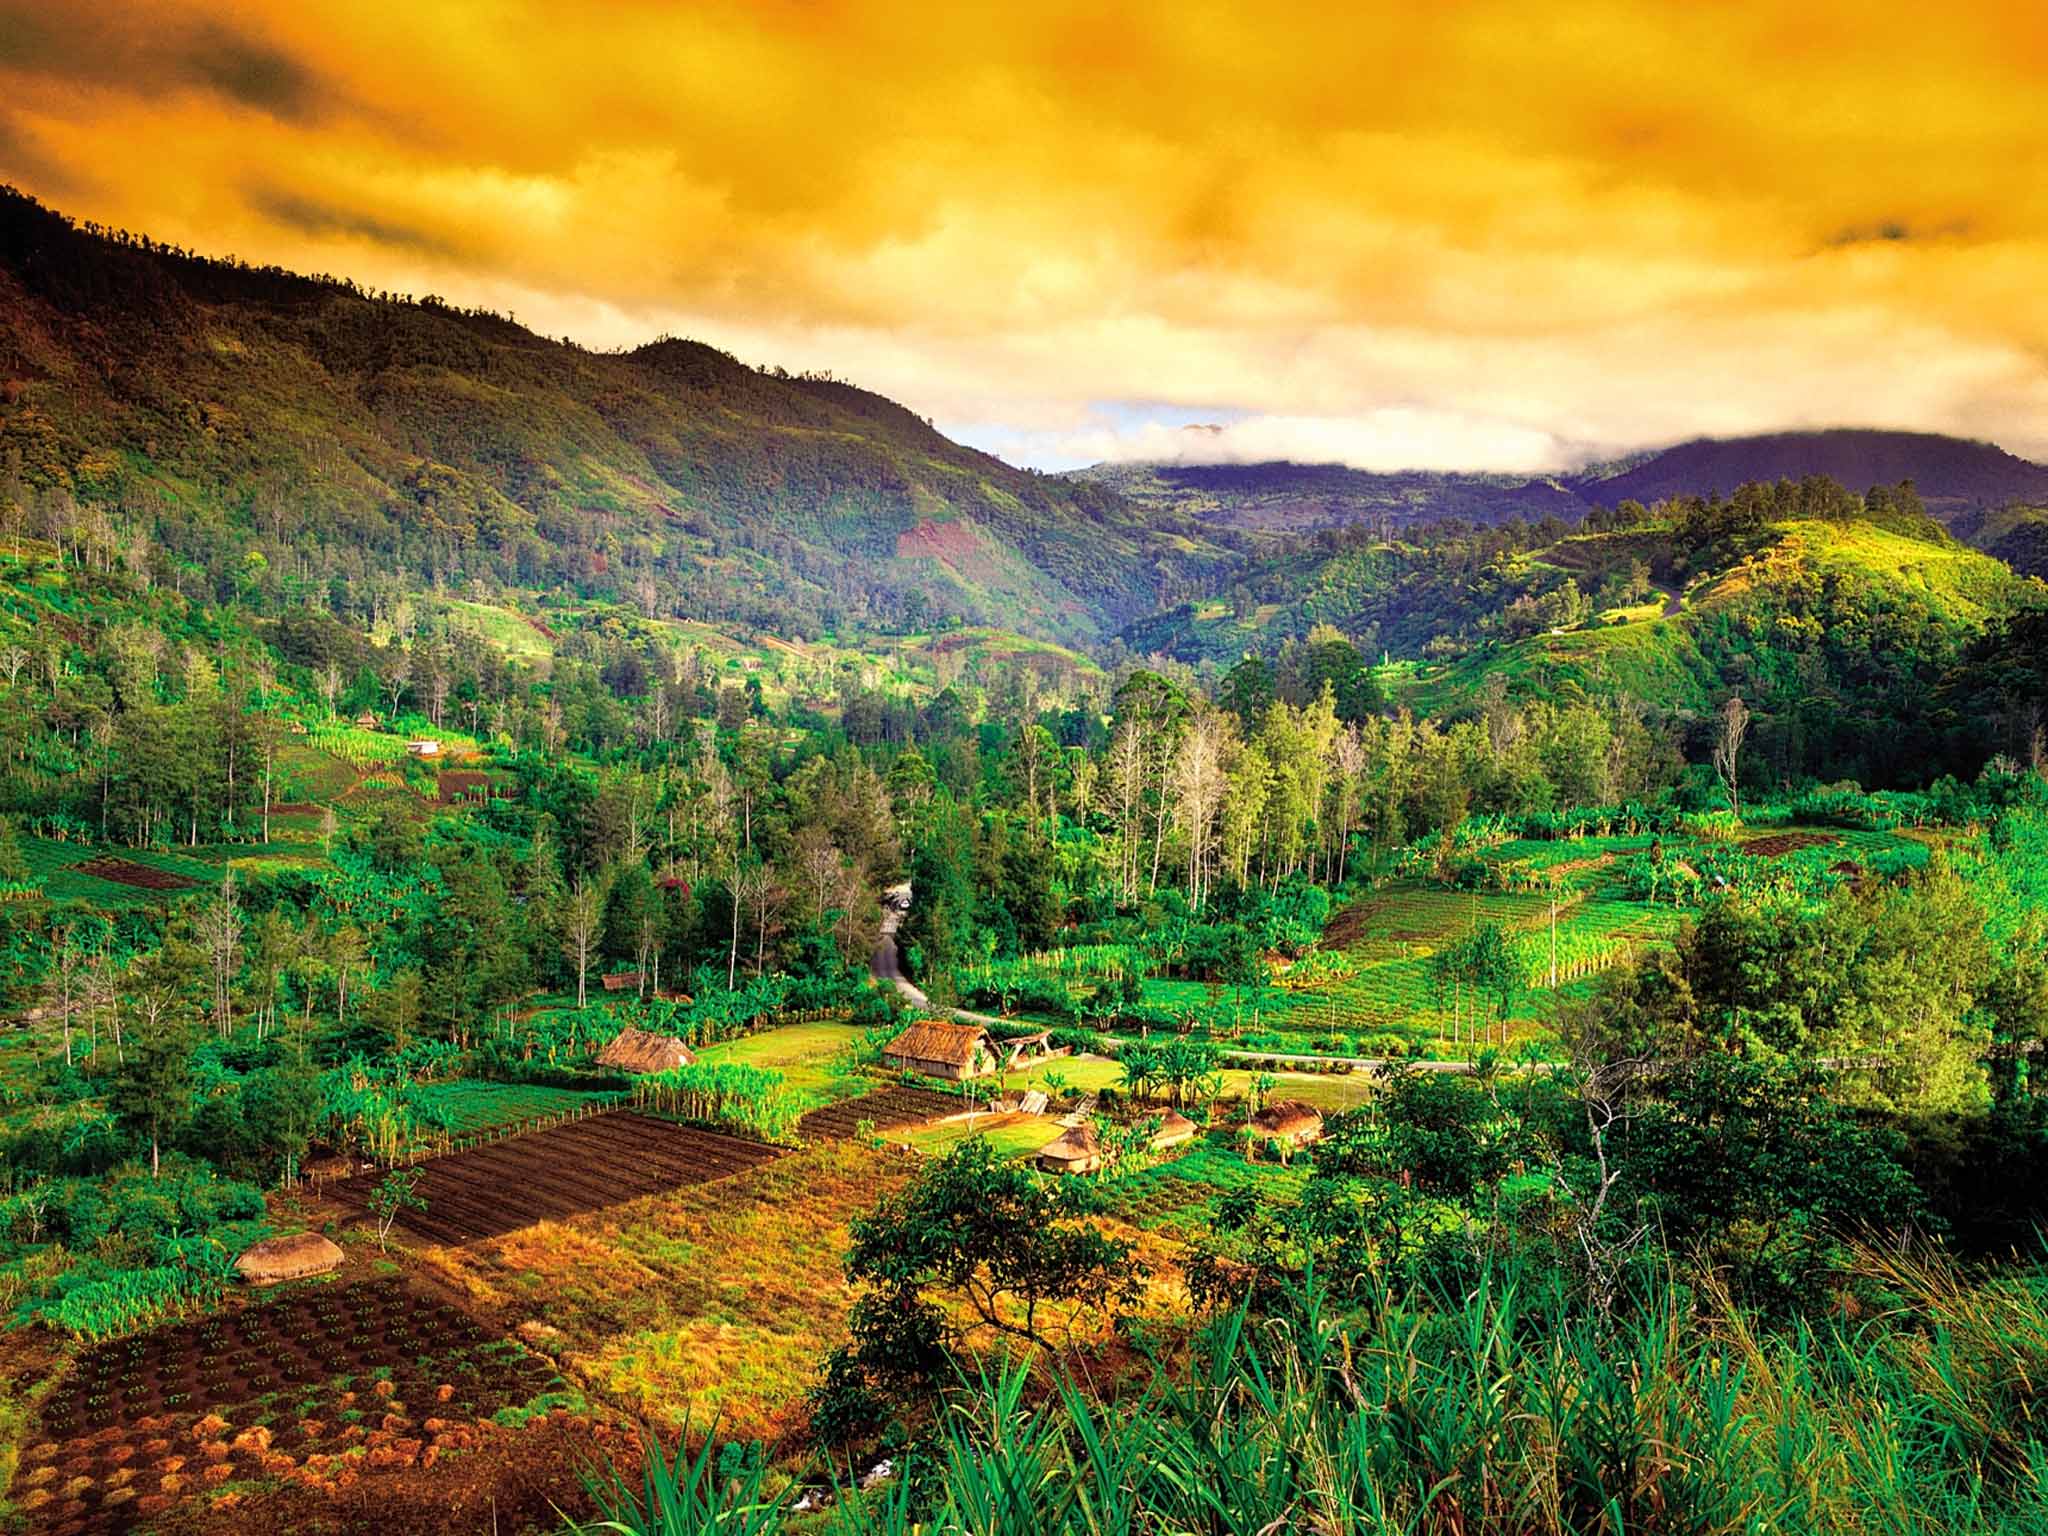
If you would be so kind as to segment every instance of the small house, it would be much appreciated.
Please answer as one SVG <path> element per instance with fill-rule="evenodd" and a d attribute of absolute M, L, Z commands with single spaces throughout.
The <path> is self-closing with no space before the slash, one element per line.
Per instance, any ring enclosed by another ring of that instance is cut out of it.
<path fill-rule="evenodd" d="M 601 983 L 605 991 L 611 993 L 630 991 L 637 994 L 642 986 L 643 974 L 639 969 L 608 973 L 601 975 Z"/>
<path fill-rule="evenodd" d="M 380 724 L 378 717 L 373 712 L 365 711 L 354 717 L 352 724 L 358 728 L 373 731 L 378 729 Z"/>
<path fill-rule="evenodd" d="M 1166 1151 L 1185 1145 L 1196 1137 L 1198 1128 L 1191 1119 L 1176 1111 L 1169 1110 L 1162 1117 L 1151 1138 L 1150 1147 L 1155 1152 Z"/>
<path fill-rule="evenodd" d="M 1295 1146 L 1306 1146 L 1321 1138 L 1323 1127 L 1322 1115 L 1311 1106 L 1299 1100 L 1283 1100 L 1271 1103 L 1250 1118 L 1250 1127 L 1256 1135 L 1265 1141 L 1282 1141 Z"/>
<path fill-rule="evenodd" d="M 1042 1171 L 1058 1174 L 1075 1175 L 1095 1172 L 1103 1166 L 1103 1156 L 1098 1133 L 1092 1123 L 1084 1122 L 1070 1128 L 1038 1153 L 1036 1163 Z"/>
<path fill-rule="evenodd" d="M 695 1058 L 680 1039 L 628 1027 L 620 1031 L 596 1057 L 596 1065 L 635 1074 L 656 1074 L 693 1064 Z"/>
<path fill-rule="evenodd" d="M 423 758 L 436 758 L 442 754 L 442 743 L 437 739 L 421 739 L 406 742 L 406 751 L 413 756 Z"/>
<path fill-rule="evenodd" d="M 996 1066 L 986 1030 L 979 1026 L 928 1020 L 913 1024 L 882 1049 L 882 1060 L 890 1067 L 950 1081 L 960 1081 L 985 1074 Z"/>

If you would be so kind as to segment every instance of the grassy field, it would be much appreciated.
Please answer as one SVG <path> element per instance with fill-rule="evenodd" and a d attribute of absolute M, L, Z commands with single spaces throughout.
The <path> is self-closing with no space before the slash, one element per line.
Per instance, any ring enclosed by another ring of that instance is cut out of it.
<path fill-rule="evenodd" d="M 961 1119 L 890 1134 L 889 1138 L 928 1156 L 940 1155 L 974 1137 L 983 1137 L 1004 1157 L 1031 1158 L 1063 1133 L 1064 1128 L 1055 1117 L 1014 1114 L 975 1115 L 972 1126 Z"/>
<path fill-rule="evenodd" d="M 751 1172 L 522 1231 L 464 1248 L 429 1249 L 424 1265 L 502 1326 L 532 1320 L 561 1331 L 551 1350 L 597 1392 L 669 1436 L 680 1431 L 687 1412 L 700 1432 L 716 1414 L 721 1438 L 778 1442 L 802 1424 L 803 1396 L 822 1354 L 840 1339 L 851 1298 L 840 1270 L 849 1220 L 906 1179 L 914 1165 L 902 1156 L 836 1141 L 790 1154 Z"/>
<path fill-rule="evenodd" d="M 854 1026 L 828 1020 L 779 1027 L 706 1047 L 697 1054 L 705 1064 L 742 1064 L 772 1069 L 782 1073 L 788 1086 L 823 1102 L 852 1096 L 874 1086 L 852 1063 L 852 1052 L 861 1044 L 865 1032 Z"/>

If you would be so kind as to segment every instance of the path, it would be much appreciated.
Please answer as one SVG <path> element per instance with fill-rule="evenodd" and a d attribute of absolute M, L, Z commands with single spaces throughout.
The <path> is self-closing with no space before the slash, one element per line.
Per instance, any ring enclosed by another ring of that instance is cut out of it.
<path fill-rule="evenodd" d="M 877 982 L 892 986 L 896 992 L 915 1008 L 941 1014 L 957 1022 L 993 1026 L 1014 1026 L 1015 1022 L 996 1016 L 959 1009 L 935 1009 L 926 994 L 902 974 L 896 935 L 910 907 L 912 888 L 908 881 L 884 890 L 882 898 L 883 913 L 877 945 L 871 957 L 871 974 Z"/>

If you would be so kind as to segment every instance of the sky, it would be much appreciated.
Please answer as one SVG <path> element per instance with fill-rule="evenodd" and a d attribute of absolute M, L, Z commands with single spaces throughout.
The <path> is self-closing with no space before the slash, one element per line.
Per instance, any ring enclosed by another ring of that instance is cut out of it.
<path fill-rule="evenodd" d="M 703 4 L 291 0 L 291 4 L 0 0 L 0 177 L 70 214 L 198 248 L 507 311 L 537 330 L 602 348 L 693 335 L 757 364 L 828 370 L 901 400 L 958 437 L 1045 469 L 1109 458 L 1267 459 L 1535 473 L 1680 438 L 1802 426 L 1865 425 L 1957 432 L 2048 459 L 2048 29 L 2039 0 L 1718 0 L 1663 4 L 1468 0 L 909 7 L 836 0 Z"/>

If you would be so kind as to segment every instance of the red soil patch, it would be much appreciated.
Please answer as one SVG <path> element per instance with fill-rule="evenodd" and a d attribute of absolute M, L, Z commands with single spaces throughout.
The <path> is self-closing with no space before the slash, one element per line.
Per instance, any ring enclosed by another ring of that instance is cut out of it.
<path fill-rule="evenodd" d="M 505 797 L 506 787 L 484 772 L 471 770 L 457 770 L 440 773 L 438 780 L 439 800 L 445 804 Z"/>
<path fill-rule="evenodd" d="M 993 581 L 1001 575 L 997 564 L 972 528 L 963 522 L 936 523 L 925 521 L 899 535 L 896 552 L 898 559 L 932 559 L 944 565 L 966 580 L 979 584 Z"/>
<path fill-rule="evenodd" d="M 423 1162 L 418 1192 L 426 1201 L 426 1210 L 404 1213 L 399 1224 L 434 1243 L 453 1244 L 500 1236 L 544 1220 L 555 1220 L 674 1188 L 708 1182 L 757 1167 L 779 1156 L 784 1149 L 629 1112 L 614 1111 Z M 382 1174 L 372 1173 L 332 1186 L 330 1195 L 363 1209 Z"/>
<path fill-rule="evenodd" d="M 1742 845 L 1742 852 L 1754 856 L 1775 858 L 1807 848 L 1833 846 L 1841 840 L 1833 835 L 1808 833 L 1785 833 L 1772 835 L 1752 840 Z"/>
<path fill-rule="evenodd" d="M 99 856 L 71 867 L 76 871 L 128 886 L 153 891 L 169 891 L 196 888 L 202 882 L 178 873 L 111 856 Z"/>

